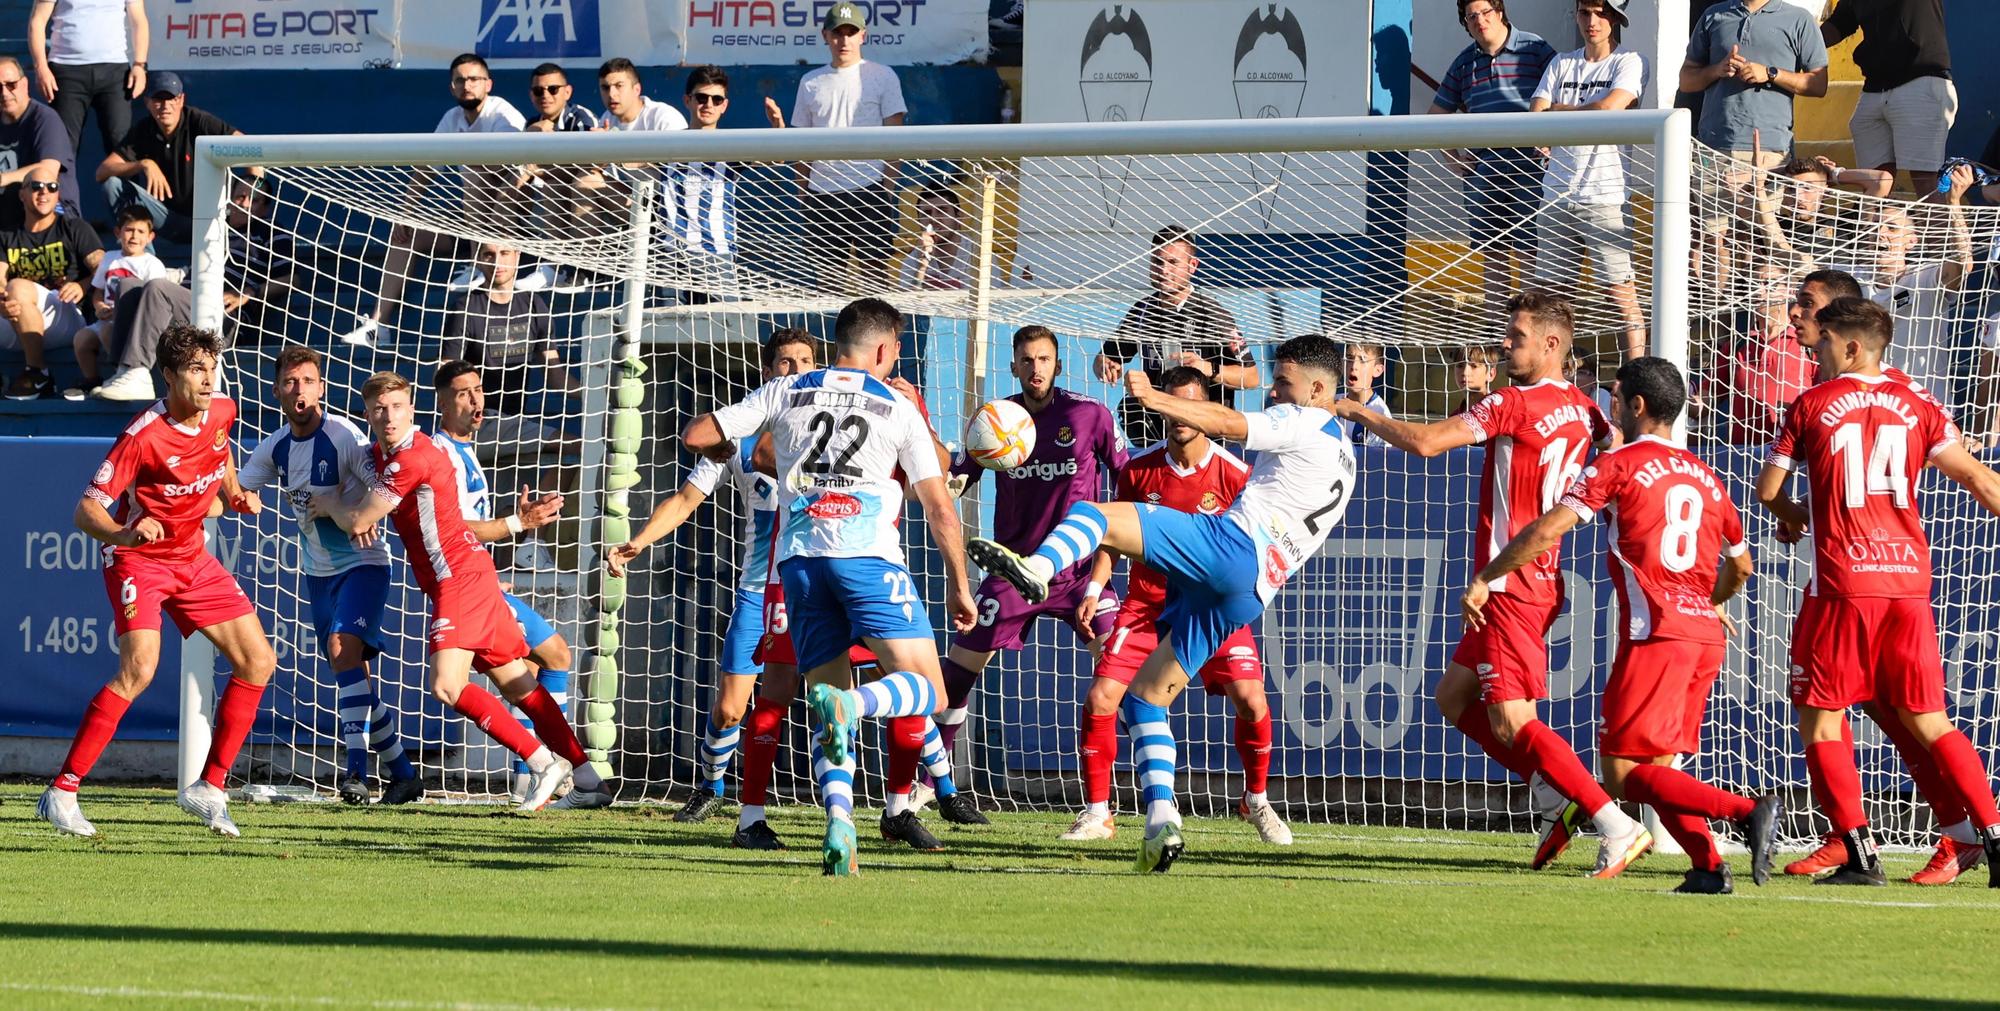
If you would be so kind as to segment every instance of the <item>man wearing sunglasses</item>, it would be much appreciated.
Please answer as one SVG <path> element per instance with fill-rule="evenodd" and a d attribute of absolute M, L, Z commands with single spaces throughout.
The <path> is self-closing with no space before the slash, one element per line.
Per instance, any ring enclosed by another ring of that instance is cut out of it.
<path fill-rule="evenodd" d="M 239 136 L 242 132 L 211 113 L 187 104 L 184 81 L 174 71 L 152 73 L 145 103 L 149 116 L 130 127 L 117 149 L 107 155 L 94 174 L 115 214 L 130 205 L 142 205 L 151 213 L 158 235 L 174 242 L 189 242 L 191 231 L 195 142 L 202 136 Z"/>
<path fill-rule="evenodd" d="M 96 233 L 75 214 L 60 214 L 58 172 L 40 163 L 31 169 L 19 189 L 24 221 L 21 227 L 0 234 L 0 247 L 5 250 L 7 279 L 0 310 L 8 325 L 0 331 L 0 348 L 20 347 L 27 366 L 6 387 L 5 396 L 12 400 L 49 399 L 59 395 L 47 368 L 45 350 L 48 345 L 68 346 L 84 324 L 80 309 L 87 284 L 104 252 Z"/>
<path fill-rule="evenodd" d="M 691 261 L 692 272 L 711 281 L 700 290 L 687 293 L 697 302 L 713 298 L 713 290 L 733 285 L 736 248 L 736 201 L 737 169 L 728 162 L 683 162 L 670 167 L 666 176 L 667 191 L 663 206 L 664 227 L 680 240 Z M 694 68 L 686 82 L 683 100 L 692 130 L 716 130 L 729 105 L 729 77 L 720 66 L 706 65 Z"/>
<path fill-rule="evenodd" d="M 58 194 L 64 206 L 76 208 L 78 196 L 74 175 L 74 151 L 59 115 L 50 107 L 30 97 L 28 80 L 19 61 L 12 57 L 0 56 L 0 229 L 18 229 L 23 221 L 18 189 L 31 170 L 42 166 L 54 173 L 60 185 Z"/>
<path fill-rule="evenodd" d="M 532 132 L 581 132 L 595 129 L 599 122 L 596 114 L 586 107 L 573 103 L 573 88 L 562 67 L 553 63 L 543 63 L 532 70 L 530 82 L 530 102 L 537 115 L 526 123 L 524 130 Z"/>

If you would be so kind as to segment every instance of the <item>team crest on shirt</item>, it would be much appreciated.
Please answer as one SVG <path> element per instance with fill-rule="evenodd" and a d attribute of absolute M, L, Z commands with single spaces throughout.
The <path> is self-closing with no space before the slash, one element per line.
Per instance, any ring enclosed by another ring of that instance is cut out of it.
<path fill-rule="evenodd" d="M 1212 515 L 1220 512 L 1222 507 L 1218 497 L 1213 491 L 1204 492 L 1197 508 L 1200 513 Z"/>
<path fill-rule="evenodd" d="M 93 483 L 100 485 L 106 484 L 114 478 L 114 467 L 110 461 L 106 460 L 101 464 L 94 477 Z"/>
<path fill-rule="evenodd" d="M 1075 436 L 1071 427 L 1067 425 L 1059 426 L 1055 439 L 1056 445 L 1064 447 L 1069 447 L 1073 445 L 1075 441 Z"/>
<path fill-rule="evenodd" d="M 212 449 L 217 452 L 221 452 L 225 450 L 227 442 L 227 433 L 219 429 L 212 444 Z"/>

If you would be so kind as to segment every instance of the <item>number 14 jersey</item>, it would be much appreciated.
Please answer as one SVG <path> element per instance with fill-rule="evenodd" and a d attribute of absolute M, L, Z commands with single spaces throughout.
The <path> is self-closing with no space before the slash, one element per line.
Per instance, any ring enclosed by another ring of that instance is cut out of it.
<path fill-rule="evenodd" d="M 1510 387 L 1491 393 L 1457 418 L 1487 445 L 1472 563 L 1473 573 L 1480 571 L 1526 526 L 1555 505 L 1583 471 L 1583 464 L 1593 445 L 1609 436 L 1610 426 L 1592 398 L 1565 381 L 1549 379 L 1531 385 Z M 1491 590 L 1523 604 L 1554 606 L 1563 598 L 1559 544 L 1513 573 L 1492 582 Z"/>

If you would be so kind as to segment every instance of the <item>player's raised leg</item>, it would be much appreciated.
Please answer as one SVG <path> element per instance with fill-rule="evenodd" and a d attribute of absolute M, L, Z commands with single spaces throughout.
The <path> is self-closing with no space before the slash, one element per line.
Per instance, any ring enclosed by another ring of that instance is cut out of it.
<path fill-rule="evenodd" d="M 966 556 L 992 574 L 998 575 L 1014 586 L 1029 603 L 1038 603 L 1048 597 L 1050 581 L 1055 573 L 1063 572 L 1089 557 L 1101 546 L 1134 557 L 1142 556 L 1144 544 L 1135 503 L 1113 501 L 1105 503 L 1076 502 L 1033 554 L 1022 556 L 995 541 L 975 537 L 966 542 Z"/>

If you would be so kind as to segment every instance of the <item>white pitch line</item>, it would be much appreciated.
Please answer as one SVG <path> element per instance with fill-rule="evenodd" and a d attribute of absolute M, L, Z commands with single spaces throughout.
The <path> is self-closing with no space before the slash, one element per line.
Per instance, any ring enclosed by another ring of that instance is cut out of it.
<path fill-rule="evenodd" d="M 379 1008 L 388 1011 L 574 1011 L 566 1006 L 507 1003 L 486 1003 L 459 1001 L 363 1000 L 347 997 L 255 994 L 205 990 L 163 990 L 132 987 L 101 987 L 0 981 L 0 991 L 140 1000 L 175 1000 L 270 1005 Z"/>

